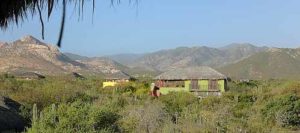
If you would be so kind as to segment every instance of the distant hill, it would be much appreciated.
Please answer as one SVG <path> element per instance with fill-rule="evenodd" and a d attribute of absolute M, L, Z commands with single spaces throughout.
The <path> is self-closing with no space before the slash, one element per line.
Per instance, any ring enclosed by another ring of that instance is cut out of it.
<path fill-rule="evenodd" d="M 300 49 L 277 48 L 271 48 L 269 50 L 255 54 L 243 60 L 233 64 L 228 65 L 219 69 L 221 72 L 232 78 L 247 79 L 268 79 L 272 78 L 277 79 L 300 79 Z"/>
<path fill-rule="evenodd" d="M 156 71 L 146 70 L 148 69 L 135 67 L 133 68 L 127 67 L 127 66 L 122 64 L 117 61 L 113 60 L 115 59 L 120 61 L 121 55 L 116 55 L 105 57 L 88 57 L 75 54 L 71 53 L 63 53 L 66 55 L 70 58 L 88 66 L 92 71 L 102 71 L 100 72 L 106 73 L 110 71 L 116 71 L 120 70 L 133 76 L 137 77 L 141 77 L 145 76 L 149 77 L 150 76 L 154 76 L 158 74 L 158 72 Z M 127 56 L 124 55 L 125 58 L 130 58 L 131 55 L 134 55 L 132 54 L 126 54 Z M 127 61 L 129 60 L 125 59 L 123 61 L 127 60 Z M 130 62 L 126 62 L 126 64 L 128 63 Z M 128 59 L 131 60 L 133 59 Z"/>
<path fill-rule="evenodd" d="M 72 60 L 66 56 L 59 52 L 58 48 L 54 46 L 46 44 L 38 40 L 31 36 L 26 36 L 22 38 L 11 43 L 7 43 L 0 48 L 0 72 L 15 71 L 21 70 L 28 71 L 36 71 L 48 74 L 63 73 L 70 71 L 77 71 L 86 67 L 85 65 L 78 62 Z"/>
<path fill-rule="evenodd" d="M 242 44 L 236 43 L 221 48 L 199 47 L 180 47 L 175 49 L 161 50 L 156 52 L 145 54 L 124 54 L 101 57 L 88 57 L 70 53 L 62 53 L 55 46 L 44 43 L 31 36 L 26 36 L 11 43 L 5 42 L 0 42 L 0 72 L 34 72 L 46 75 L 65 74 L 75 72 L 92 75 L 106 75 L 116 73 L 126 73 L 138 77 L 152 77 L 171 69 L 195 66 L 209 66 L 217 69 L 226 75 L 232 78 L 255 79 L 283 78 L 288 79 L 300 79 L 300 49 L 258 47 L 251 44 L 244 43 Z"/>
<path fill-rule="evenodd" d="M 66 53 L 62 53 L 65 55 L 69 57 L 70 59 L 75 60 L 85 60 L 90 58 L 86 56 L 82 56 L 80 55 L 67 52 Z"/>
<path fill-rule="evenodd" d="M 144 54 L 132 54 L 128 53 L 130 54 L 118 54 L 114 55 L 106 56 L 105 57 L 109 58 L 115 61 L 125 65 L 129 65 L 135 62 L 135 60 L 136 60 L 144 56 Z"/>
<path fill-rule="evenodd" d="M 46 44 L 31 36 L 26 36 L 22 38 L 11 43 L 0 43 L 0 72 L 12 72 L 10 73 L 19 72 L 17 73 L 30 71 L 32 72 L 36 72 L 48 75 L 64 74 L 74 72 L 79 72 L 87 74 L 93 74 L 102 75 L 106 73 L 112 73 L 122 71 L 119 69 L 127 69 L 127 67 L 120 65 L 120 64 L 105 58 L 90 58 L 69 53 L 66 55 L 60 52 L 59 49 L 52 45 Z"/>
<path fill-rule="evenodd" d="M 228 46 L 220 48 L 200 47 L 180 47 L 175 49 L 163 50 L 156 52 L 147 54 L 137 59 L 129 66 L 132 67 L 138 67 L 156 71 L 165 71 L 170 69 L 191 66 L 209 66 L 217 68 L 239 61 L 250 56 L 259 52 L 264 51 L 268 49 L 267 47 L 257 47 L 251 44 L 239 44 L 235 43 L 237 44 L 232 44 Z"/>

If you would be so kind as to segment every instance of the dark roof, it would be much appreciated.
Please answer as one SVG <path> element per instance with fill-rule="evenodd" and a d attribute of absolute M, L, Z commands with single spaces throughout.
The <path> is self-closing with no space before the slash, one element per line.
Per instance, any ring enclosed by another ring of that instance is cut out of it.
<path fill-rule="evenodd" d="M 72 73 L 75 78 L 82 79 L 86 79 L 82 74 L 75 72 Z"/>
<path fill-rule="evenodd" d="M 105 79 L 112 80 L 119 80 L 123 79 L 128 80 L 133 78 L 128 74 L 124 72 L 120 71 L 112 73 L 106 73 L 105 75 Z"/>
<path fill-rule="evenodd" d="M 180 80 L 197 79 L 226 79 L 226 76 L 211 68 L 206 66 L 203 66 L 199 67 L 195 67 L 179 68 L 175 69 L 165 72 L 160 75 L 156 77 L 155 78 L 155 79 L 168 80 Z"/>

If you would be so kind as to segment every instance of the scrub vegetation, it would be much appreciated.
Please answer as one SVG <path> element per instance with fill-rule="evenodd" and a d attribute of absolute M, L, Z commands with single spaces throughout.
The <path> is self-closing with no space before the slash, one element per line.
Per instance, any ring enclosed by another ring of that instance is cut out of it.
<path fill-rule="evenodd" d="M 211 96 L 203 99 L 199 99 L 191 93 L 183 92 L 176 92 L 156 98 L 149 96 L 149 84 L 154 81 L 146 80 L 139 80 L 110 88 L 102 88 L 102 80 L 94 77 L 89 77 L 85 80 L 83 80 L 67 77 L 50 77 L 40 80 L 20 80 L 8 75 L 4 75 L 0 77 L 0 94 L 21 103 L 20 113 L 27 121 L 29 126 L 26 128 L 26 132 L 34 133 L 39 132 L 65 132 L 63 133 L 74 132 L 282 132 L 299 131 L 300 127 L 300 82 L 296 81 L 275 80 L 253 81 L 245 83 L 232 81 L 228 83 L 229 91 L 225 92 L 222 96 Z"/>

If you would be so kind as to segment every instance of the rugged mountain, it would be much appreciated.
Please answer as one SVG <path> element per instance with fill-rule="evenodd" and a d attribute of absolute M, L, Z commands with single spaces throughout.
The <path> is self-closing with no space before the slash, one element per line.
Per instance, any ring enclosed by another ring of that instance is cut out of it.
<path fill-rule="evenodd" d="M 46 44 L 38 40 L 31 36 L 26 36 L 11 43 L 7 43 L 0 48 L 0 71 L 2 72 L 22 70 L 35 71 L 41 72 L 46 74 L 59 73 L 63 73 L 69 71 L 77 71 L 85 67 L 85 65 L 77 62 L 70 59 L 66 56 L 59 52 L 59 50 L 54 46 Z"/>
<path fill-rule="evenodd" d="M 89 67 L 89 70 L 95 71 L 99 71 L 103 73 L 113 73 L 121 71 L 125 71 L 125 70 L 129 69 L 129 68 L 119 63 L 107 58 L 103 57 L 91 57 L 93 58 L 89 58 L 80 60 L 75 60 L 77 61 L 83 64 L 84 64 Z"/>
<path fill-rule="evenodd" d="M 119 54 L 107 56 L 106 57 L 122 64 L 127 65 L 133 64 L 136 60 L 144 56 L 144 54 L 133 54 L 127 53 L 129 54 Z"/>
<path fill-rule="evenodd" d="M 268 50 L 267 51 L 258 53 L 236 63 L 220 68 L 219 70 L 223 73 L 232 78 L 237 79 L 235 78 L 242 79 L 268 79 L 272 78 L 281 79 L 300 79 L 300 49 L 276 48 L 272 48 Z"/>
<path fill-rule="evenodd" d="M 80 55 L 67 52 L 66 53 L 62 53 L 67 56 L 71 59 L 76 61 L 77 60 L 85 60 L 90 58 L 86 56 L 82 56 Z"/>
<path fill-rule="evenodd" d="M 178 68 L 190 66 L 209 66 L 217 68 L 239 61 L 252 55 L 259 52 L 269 49 L 265 47 L 257 47 L 253 45 L 249 44 L 232 44 L 225 47 L 220 48 L 200 47 L 180 47 L 175 49 L 163 50 L 145 55 L 135 60 L 133 64 L 129 65 L 131 67 L 147 68 L 148 70 L 159 71 L 165 71 L 174 68 Z"/>
<path fill-rule="evenodd" d="M 109 58 L 105 57 L 92 57 L 82 56 L 77 54 L 69 53 L 64 53 L 64 55 L 65 55 L 71 59 L 86 65 L 87 66 L 94 71 L 100 71 L 104 73 L 106 73 L 110 71 L 121 70 L 125 70 L 129 69 L 128 67 L 124 65 Z"/>
<path fill-rule="evenodd" d="M 1 43 L 0 52 L 0 72 L 14 72 L 31 71 L 38 72 L 44 74 L 60 74 L 74 72 L 80 72 L 90 74 L 95 74 L 112 73 L 120 70 L 123 66 L 116 63 L 107 59 L 97 58 L 90 58 L 86 57 L 84 61 L 82 60 L 74 60 L 65 55 L 58 50 L 55 46 L 44 43 L 31 36 L 26 36 L 11 43 Z"/>
<path fill-rule="evenodd" d="M 196 66 L 210 66 L 216 68 L 223 73 L 232 78 L 255 79 L 280 78 L 300 79 L 300 48 L 296 49 L 257 47 L 250 44 L 232 44 L 221 48 L 199 47 L 180 47 L 175 49 L 163 50 L 147 54 L 137 55 L 131 54 L 110 56 L 106 57 L 87 57 L 69 53 L 62 54 L 55 46 L 49 45 L 38 40 L 31 36 L 26 36 L 18 40 L 10 43 L 0 42 L 0 72 L 21 72 L 26 71 L 37 72 L 43 74 L 59 74 L 75 72 L 100 75 L 108 75 L 120 73 L 127 73 L 134 76 L 153 76 L 173 68 L 180 68 Z M 120 61 L 129 66 L 129 67 L 115 61 L 113 59 Z"/>
<path fill-rule="evenodd" d="M 263 51 L 266 51 L 270 48 L 266 47 L 258 47 L 248 43 L 234 43 L 229 45 L 228 45 L 224 47 L 220 48 L 219 49 L 226 53 L 226 57 L 230 62 L 231 63 L 235 61 L 236 62 L 246 58 L 252 55 Z"/>
<path fill-rule="evenodd" d="M 153 76 L 157 74 L 157 72 L 149 71 L 143 68 L 130 68 L 116 61 L 109 57 L 115 57 L 120 56 L 119 55 L 107 57 L 88 57 L 75 54 L 71 53 L 63 53 L 70 58 L 79 62 L 86 65 L 90 70 L 95 71 L 100 71 L 105 74 L 108 74 L 122 72 L 127 73 L 131 75 L 136 77 L 145 76 Z M 126 59 L 128 57 L 127 55 Z"/>

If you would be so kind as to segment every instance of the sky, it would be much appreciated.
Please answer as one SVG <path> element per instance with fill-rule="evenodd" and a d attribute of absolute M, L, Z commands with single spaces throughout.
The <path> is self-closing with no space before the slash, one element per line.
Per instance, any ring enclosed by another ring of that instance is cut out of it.
<path fill-rule="evenodd" d="M 67 19 L 61 51 L 74 53 L 89 56 L 99 56 L 126 53 L 144 53 L 184 46 L 190 47 L 195 46 L 221 47 L 233 43 L 251 43 L 258 46 L 281 47 L 286 47 L 293 48 L 300 47 L 300 0 L 141 0 L 137 3 L 133 3 L 129 4 L 127 0 L 121 0 L 121 4 L 112 6 L 111 7 L 110 0 L 96 0 L 95 13 L 92 18 L 92 3 L 86 1 L 83 16 L 79 16 L 73 5 L 68 5 Z M 11 25 L 6 31 L 0 30 L 0 41 L 12 41 L 29 34 L 41 39 L 41 25 L 37 16 L 33 16 L 24 21 L 21 25 Z M 48 22 L 45 17 L 45 42 L 55 45 L 57 41 L 61 18 L 61 12 L 58 6 Z M 43 15 L 46 16 L 46 11 Z"/>

